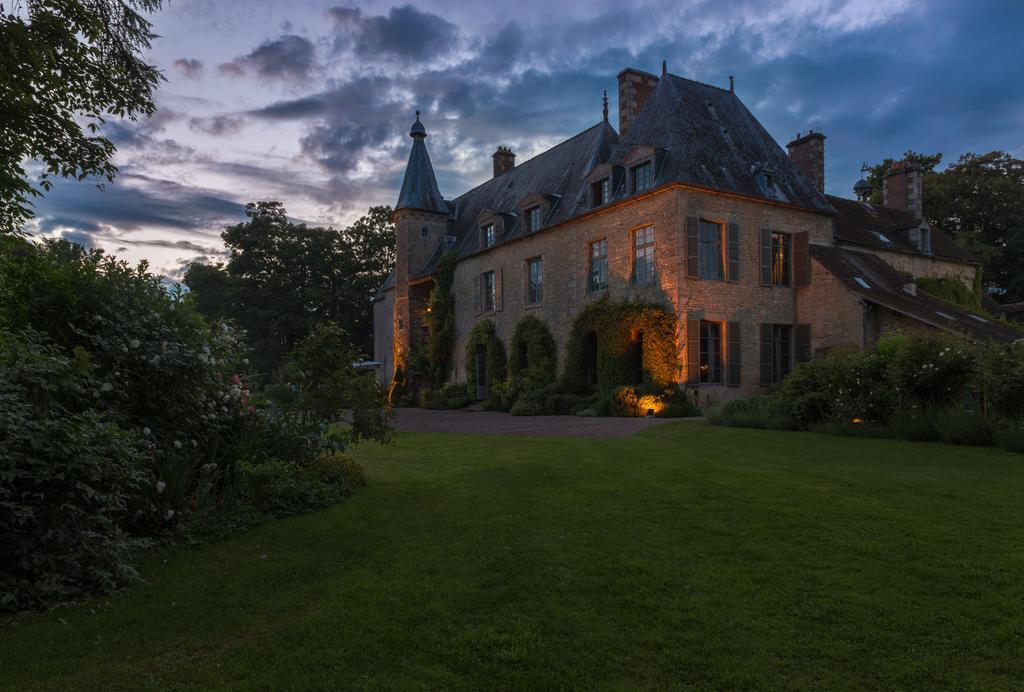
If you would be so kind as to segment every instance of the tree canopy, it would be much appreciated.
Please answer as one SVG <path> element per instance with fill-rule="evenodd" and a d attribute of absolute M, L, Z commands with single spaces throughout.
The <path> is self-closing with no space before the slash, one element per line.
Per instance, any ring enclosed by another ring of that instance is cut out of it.
<path fill-rule="evenodd" d="M 285 356 L 318 325 L 335 322 L 345 329 L 356 348 L 366 355 L 372 344 L 372 298 L 394 262 L 394 231 L 388 206 L 375 207 L 343 231 L 291 222 L 280 202 L 259 202 L 246 205 L 247 221 L 227 227 L 221 235 L 230 253 L 227 265 L 192 264 L 184 279 L 200 312 L 210 319 L 225 317 L 234 320 L 249 333 L 253 363 L 261 373 L 276 371 Z"/>
<path fill-rule="evenodd" d="M 32 198 L 51 188 L 53 176 L 82 180 L 90 176 L 112 181 L 117 169 L 110 160 L 116 146 L 98 133 L 107 116 L 134 119 L 155 112 L 151 93 L 162 77 L 159 71 L 140 57 L 154 36 L 144 14 L 158 10 L 163 0 L 24 0 L 12 3 L 0 1 L 0 232 L 17 232 L 32 215 Z M 26 161 L 34 162 L 27 171 Z"/>

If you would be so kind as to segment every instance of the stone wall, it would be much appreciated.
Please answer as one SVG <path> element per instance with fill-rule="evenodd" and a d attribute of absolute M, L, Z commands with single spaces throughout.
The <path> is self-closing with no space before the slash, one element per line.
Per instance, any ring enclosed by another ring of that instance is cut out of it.
<path fill-rule="evenodd" d="M 864 248 L 845 246 L 849 249 L 873 253 L 884 260 L 898 271 L 909 273 L 916 277 L 933 277 L 938 278 L 955 277 L 959 279 L 969 288 L 973 289 L 976 273 L 980 270 L 977 265 L 965 262 L 937 257 Z"/>
<path fill-rule="evenodd" d="M 798 323 L 811 323 L 811 353 L 816 354 L 835 349 L 859 348 L 870 342 L 870 335 L 865 335 L 864 305 L 847 289 L 842 282 L 816 261 L 812 259 L 811 285 L 798 290 L 797 299 Z"/>
<path fill-rule="evenodd" d="M 759 280 L 760 229 L 765 228 L 792 233 L 807 231 L 813 242 L 831 242 L 831 218 L 734 197 L 670 187 L 613 206 L 601 213 L 523 238 L 464 259 L 457 265 L 455 278 L 456 310 L 455 379 L 465 381 L 464 354 L 467 335 L 479 319 L 494 319 L 499 337 L 507 344 L 517 321 L 525 314 L 533 314 L 548 324 L 558 344 L 560 362 L 573 319 L 584 306 L 606 294 L 613 300 L 645 300 L 661 303 L 673 311 L 679 321 L 679 361 L 685 365 L 685 319 L 703 319 L 725 322 L 741 323 L 742 386 L 701 385 L 702 399 L 716 401 L 759 392 L 759 324 L 764 323 L 796 324 L 796 288 L 760 286 Z M 689 215 L 741 226 L 740 280 L 734 283 L 685 278 L 685 222 Z M 648 286 L 631 286 L 632 254 L 632 230 L 650 224 L 654 224 L 656 281 Z M 589 243 L 606 237 L 608 243 L 609 287 L 602 292 L 588 292 L 587 285 Z M 482 272 L 493 271 L 502 277 L 500 310 L 477 316 L 474 309 L 474 288 Z M 526 306 L 526 259 L 542 257 L 544 269 L 544 296 L 539 306 Z"/>

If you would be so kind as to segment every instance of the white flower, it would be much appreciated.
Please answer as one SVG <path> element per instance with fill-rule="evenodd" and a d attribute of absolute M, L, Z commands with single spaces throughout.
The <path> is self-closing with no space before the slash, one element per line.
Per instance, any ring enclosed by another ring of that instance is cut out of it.
<path fill-rule="evenodd" d="M 202 348 L 203 353 L 207 355 L 211 353 L 209 346 L 204 345 Z"/>
<path fill-rule="evenodd" d="M 165 514 L 164 516 L 165 520 L 169 521 L 174 517 L 175 513 L 173 509 L 168 509 Z"/>
<path fill-rule="evenodd" d="M 210 359 L 208 355 L 204 354 L 199 354 L 198 359 L 200 362 L 204 363 L 208 363 Z"/>
<path fill-rule="evenodd" d="M 182 445 L 180 441 L 178 440 L 174 440 L 173 444 L 176 449 L 181 449 Z"/>
<path fill-rule="evenodd" d="M 149 436 L 151 433 L 151 429 L 148 427 L 144 427 L 143 432 L 144 435 Z"/>
<path fill-rule="evenodd" d="M 112 390 L 113 389 L 113 385 L 111 383 L 107 382 L 102 384 L 101 389 L 102 392 L 108 392 Z"/>
<path fill-rule="evenodd" d="M 222 332 L 226 334 L 229 330 L 229 328 L 227 324 L 222 324 L 221 326 Z"/>
<path fill-rule="evenodd" d="M 157 482 L 155 487 L 158 494 L 162 493 L 166 487 L 166 483 L 161 480 Z"/>
<path fill-rule="evenodd" d="M 196 440 L 193 439 L 190 441 L 193 448 L 196 448 L 198 445 Z"/>
<path fill-rule="evenodd" d="M 243 359 L 243 364 L 245 365 L 249 365 L 249 359 L 245 358 L 247 359 Z"/>
<path fill-rule="evenodd" d="M 138 348 L 140 346 L 141 342 L 137 339 L 133 339 L 129 341 L 129 347 L 132 349 Z"/>

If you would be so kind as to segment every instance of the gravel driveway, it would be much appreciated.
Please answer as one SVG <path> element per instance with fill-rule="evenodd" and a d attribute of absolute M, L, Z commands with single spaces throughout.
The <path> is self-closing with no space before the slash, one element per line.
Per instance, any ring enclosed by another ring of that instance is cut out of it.
<path fill-rule="evenodd" d="M 506 413 L 456 410 L 430 410 L 415 408 L 396 408 L 397 418 L 396 425 L 397 431 L 436 432 L 488 435 L 513 435 L 539 437 L 586 437 L 623 438 L 650 427 L 681 419 L 647 418 L 603 418 L 568 416 L 512 416 Z"/>

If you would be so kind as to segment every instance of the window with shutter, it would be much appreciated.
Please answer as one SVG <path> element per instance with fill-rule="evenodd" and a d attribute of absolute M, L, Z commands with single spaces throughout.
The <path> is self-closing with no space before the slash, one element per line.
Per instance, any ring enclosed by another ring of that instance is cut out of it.
<path fill-rule="evenodd" d="M 728 223 L 728 241 L 727 245 L 728 267 L 728 281 L 737 283 L 740 279 L 740 231 L 738 223 Z"/>
<path fill-rule="evenodd" d="M 479 315 L 482 311 L 482 291 L 483 275 L 481 274 L 474 283 L 474 302 L 475 314 Z"/>
<path fill-rule="evenodd" d="M 727 352 L 727 385 L 733 387 L 741 386 L 741 327 L 739 322 L 730 322 L 726 324 L 728 345 Z"/>
<path fill-rule="evenodd" d="M 722 384 L 723 351 L 722 336 L 722 324 L 718 322 L 710 322 L 701 320 L 700 325 L 699 345 L 700 353 L 700 382 L 710 384 Z"/>
<path fill-rule="evenodd" d="M 792 325 L 776 324 L 764 324 L 762 328 L 761 359 L 761 378 L 762 384 L 778 384 L 791 372 L 793 363 L 793 329 Z"/>
<path fill-rule="evenodd" d="M 495 271 L 484 272 L 480 276 L 480 289 L 481 295 L 480 306 L 481 312 L 490 312 L 496 310 L 497 300 L 497 296 L 495 276 Z"/>
<path fill-rule="evenodd" d="M 761 229 L 760 254 L 761 265 L 760 278 L 761 285 L 770 286 L 772 283 L 772 233 L 770 229 Z"/>
<path fill-rule="evenodd" d="M 686 325 L 686 341 L 687 383 L 691 385 L 695 385 L 699 384 L 700 371 L 700 351 L 699 340 L 700 320 L 687 320 Z"/>
<path fill-rule="evenodd" d="M 691 278 L 699 278 L 699 218 L 695 216 L 687 217 L 686 228 L 686 256 L 687 260 L 686 269 L 686 275 Z"/>
<path fill-rule="evenodd" d="M 722 228 L 720 224 L 701 219 L 699 225 L 699 249 L 700 279 L 722 280 L 723 276 L 722 235 Z"/>
<path fill-rule="evenodd" d="M 763 385 L 771 384 L 772 343 L 773 333 L 773 325 L 769 324 L 762 324 L 760 327 L 760 356 L 759 360 L 760 370 L 760 383 Z"/>
<path fill-rule="evenodd" d="M 494 285 L 493 293 L 494 297 L 494 310 L 499 311 L 503 310 L 502 293 L 503 285 L 502 274 L 502 270 L 500 269 L 492 274 Z"/>

